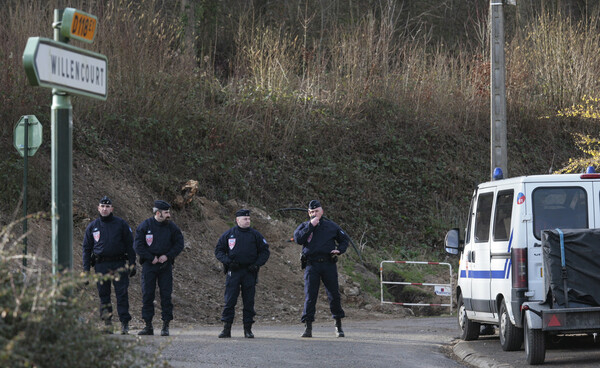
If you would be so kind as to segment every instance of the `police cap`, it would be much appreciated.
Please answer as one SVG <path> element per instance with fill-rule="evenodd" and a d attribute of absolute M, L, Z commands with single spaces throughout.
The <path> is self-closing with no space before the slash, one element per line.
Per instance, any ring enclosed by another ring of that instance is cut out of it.
<path fill-rule="evenodd" d="M 159 210 L 169 210 L 171 206 L 170 204 L 165 201 L 161 200 L 158 200 L 154 201 L 154 207 L 158 209 Z"/>
<path fill-rule="evenodd" d="M 321 207 L 321 203 L 317 200 L 311 200 L 308 205 L 308 209 L 312 210 L 317 208 Z"/>
<path fill-rule="evenodd" d="M 240 209 L 235 213 L 236 217 L 246 216 L 250 216 L 250 210 L 246 209 Z"/>
<path fill-rule="evenodd" d="M 99 204 L 105 204 L 112 205 L 112 202 L 110 198 L 106 196 L 105 196 L 100 199 Z"/>

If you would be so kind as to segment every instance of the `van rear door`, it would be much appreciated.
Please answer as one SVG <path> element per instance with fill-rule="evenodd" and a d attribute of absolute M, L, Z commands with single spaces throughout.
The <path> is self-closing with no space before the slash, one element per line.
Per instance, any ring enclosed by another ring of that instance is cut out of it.
<path fill-rule="evenodd" d="M 562 182 L 529 183 L 525 184 L 526 195 L 530 204 L 532 220 L 527 223 L 527 252 L 529 300 L 535 300 L 540 301 L 545 299 L 545 294 L 543 276 L 543 264 L 541 242 L 541 231 L 547 229 L 581 229 L 590 228 L 590 225 L 594 226 L 594 202 L 593 182 Z"/>

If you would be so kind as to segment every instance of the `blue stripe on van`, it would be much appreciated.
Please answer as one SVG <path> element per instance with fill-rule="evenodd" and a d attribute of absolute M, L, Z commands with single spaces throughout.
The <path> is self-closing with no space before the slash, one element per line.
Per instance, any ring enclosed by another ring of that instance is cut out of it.
<path fill-rule="evenodd" d="M 502 279 L 509 278 L 505 270 L 469 270 L 467 275 L 467 270 L 461 270 L 460 275 L 461 278 L 485 279 Z"/>

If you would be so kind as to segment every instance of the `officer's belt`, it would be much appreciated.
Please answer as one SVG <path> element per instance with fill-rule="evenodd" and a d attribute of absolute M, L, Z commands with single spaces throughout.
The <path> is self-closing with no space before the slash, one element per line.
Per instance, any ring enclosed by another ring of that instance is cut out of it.
<path fill-rule="evenodd" d="M 307 258 L 308 263 L 318 263 L 331 262 L 331 256 L 329 255 L 320 255 L 318 256 L 308 256 L 308 260 Z"/>
<path fill-rule="evenodd" d="M 114 262 L 118 261 L 127 260 L 127 255 L 125 254 L 120 254 L 122 255 L 106 256 L 100 255 L 96 255 L 96 263 L 110 262 Z"/>

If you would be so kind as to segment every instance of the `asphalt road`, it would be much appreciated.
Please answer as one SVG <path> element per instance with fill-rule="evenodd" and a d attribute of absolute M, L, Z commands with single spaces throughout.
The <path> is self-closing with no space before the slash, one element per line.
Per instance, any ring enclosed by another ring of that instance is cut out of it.
<path fill-rule="evenodd" d="M 522 349 L 518 351 L 506 352 L 502 350 L 497 333 L 493 336 L 482 336 L 477 340 L 468 342 L 460 341 L 454 346 L 453 350 L 460 359 L 476 367 L 485 368 L 506 368 L 531 367 L 526 361 L 525 351 Z M 574 367 L 585 368 L 600 367 L 600 342 L 594 342 L 593 338 L 589 336 L 567 336 L 555 341 L 551 346 L 547 347 L 544 367 L 561 368 Z"/>
<path fill-rule="evenodd" d="M 407 367 L 431 368 L 450 367 L 464 367 L 464 364 L 456 361 L 451 352 L 453 342 L 458 334 L 458 329 L 455 318 L 447 317 L 435 317 L 431 318 L 408 318 L 388 320 L 360 321 L 344 320 L 345 338 L 335 338 L 333 323 L 314 323 L 313 328 L 313 338 L 300 338 L 304 325 L 255 325 L 253 331 L 256 337 L 252 339 L 244 338 L 241 324 L 234 324 L 231 339 L 217 339 L 222 326 L 195 326 L 191 328 L 172 328 L 170 337 L 148 336 L 142 338 L 154 343 L 146 345 L 147 349 L 153 349 L 163 344 L 162 358 L 173 367 L 213 368 L 218 367 L 262 368 L 273 367 L 314 367 L 343 368 L 361 367 L 378 368 Z"/>

